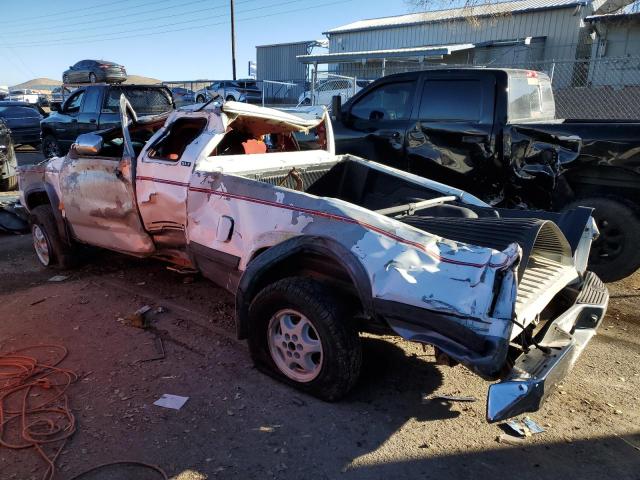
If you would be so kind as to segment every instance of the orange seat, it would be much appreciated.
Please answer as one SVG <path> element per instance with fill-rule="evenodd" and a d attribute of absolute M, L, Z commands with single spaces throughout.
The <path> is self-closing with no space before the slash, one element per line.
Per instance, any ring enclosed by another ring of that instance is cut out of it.
<path fill-rule="evenodd" d="M 263 154 L 267 152 L 267 148 L 266 144 L 262 141 L 257 140 L 253 139 L 250 139 L 242 143 L 243 148 L 245 154 Z"/>

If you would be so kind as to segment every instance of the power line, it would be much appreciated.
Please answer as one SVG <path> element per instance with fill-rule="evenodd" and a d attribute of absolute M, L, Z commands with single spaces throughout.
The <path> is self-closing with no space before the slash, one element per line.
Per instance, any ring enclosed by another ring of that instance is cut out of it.
<path fill-rule="evenodd" d="M 87 7 L 64 11 L 55 13 L 51 13 L 42 15 L 25 17 L 12 18 L 11 21 L 13 24 L 15 20 L 19 22 L 21 21 L 30 22 L 34 19 L 43 18 L 49 18 L 53 16 L 65 15 L 69 13 L 75 13 L 79 11 L 92 10 L 97 7 L 93 6 L 91 7 Z M 108 6 L 110 7 L 114 5 L 127 2 L 131 3 L 130 0 L 118 0 L 105 5 L 100 5 L 101 7 Z"/>
<path fill-rule="evenodd" d="M 203 19 L 193 19 L 183 21 L 145 27 L 140 30 L 158 29 L 164 29 L 159 32 L 139 32 L 129 35 L 111 37 L 114 35 L 118 35 L 122 33 L 128 33 L 129 30 L 108 33 L 107 36 L 100 34 L 85 36 L 78 40 L 66 39 L 55 39 L 44 42 L 40 41 L 36 42 L 29 42 L 15 43 L 7 46 L 16 47 L 31 47 L 61 45 L 72 45 L 98 42 L 103 41 L 133 38 L 138 38 L 147 36 L 191 30 L 195 28 L 201 28 L 228 24 L 229 20 L 213 23 L 207 23 L 200 25 L 194 25 L 194 23 L 205 21 Z M 286 14 L 286 13 L 340 3 L 340 1 L 334 1 L 334 2 L 322 4 L 271 14 L 245 18 L 237 21 L 250 20 L 260 18 Z M 297 3 L 301 3 L 302 0 L 289 0 L 287 1 L 244 10 L 237 13 L 245 13 Z M 186 24 L 191 25 L 190 27 L 166 30 L 163 28 Z"/>
<path fill-rule="evenodd" d="M 103 15 L 113 9 L 103 12 L 94 10 L 99 7 L 94 7 L 92 12 L 90 13 L 79 15 L 75 15 L 71 18 L 69 18 L 70 23 L 77 23 L 77 20 L 84 18 L 91 17 L 95 15 Z M 55 14 L 44 16 L 48 18 L 34 22 L 25 20 L 20 22 L 11 21 L 11 26 L 31 25 L 35 24 L 36 25 L 44 23 L 51 23 L 50 16 Z M 154 0 L 146 3 L 130 6 L 129 11 L 131 10 L 149 6 L 157 6 L 158 4 L 162 4 L 170 2 L 175 2 L 175 0 Z M 174 5 L 170 7 L 164 7 L 168 9 L 181 6 L 179 5 Z M 66 13 L 74 13 L 75 11 L 67 11 Z M 122 15 L 122 11 L 118 11 L 117 14 Z M 113 3 L 121 3 L 120 0 Z M 141 12 L 145 14 L 149 12 Z M 82 9 L 87 10 L 88 8 Z M 8 34 L 9 30 L 6 31 Z"/>
<path fill-rule="evenodd" d="M 127 22 L 122 22 L 122 13 L 117 17 L 85 21 L 83 25 L 94 23 L 100 23 L 100 28 L 105 27 L 122 26 L 127 25 L 140 24 L 142 20 L 134 20 Z M 76 29 L 64 30 L 60 30 L 56 27 L 45 28 L 45 29 L 40 28 L 25 30 L 21 30 L 20 33 L 12 34 L 14 36 L 33 36 L 33 32 L 41 32 L 44 30 L 55 30 L 55 34 L 74 33 L 85 31 L 96 30 L 95 26 Z M 174 13 L 157 17 L 144 19 L 144 23 L 162 19 L 179 17 L 192 14 L 212 11 L 226 9 L 227 5 L 222 5 L 215 7 L 210 7 L 202 9 L 193 10 L 181 13 Z M 180 5 L 185 6 L 201 3 L 210 2 L 210 0 L 196 0 Z M 118 21 L 117 25 L 105 25 L 105 23 L 114 20 Z M 242 4 L 256 1 L 258 0 L 243 0 L 236 3 Z M 147 15 L 148 11 L 132 14 L 131 16 Z M 168 7 L 163 10 L 168 10 Z"/>

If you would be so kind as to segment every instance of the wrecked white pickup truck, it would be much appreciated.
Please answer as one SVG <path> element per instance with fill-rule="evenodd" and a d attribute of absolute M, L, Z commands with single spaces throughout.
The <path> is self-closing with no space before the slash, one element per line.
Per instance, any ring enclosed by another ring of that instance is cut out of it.
<path fill-rule="evenodd" d="M 68 266 L 74 258 L 74 244 L 85 243 L 137 256 L 152 256 L 185 268 L 193 268 L 235 294 L 237 335 L 248 340 L 252 357 L 260 369 L 299 389 L 330 401 L 346 394 L 357 380 L 362 360 L 358 332 L 394 332 L 407 340 L 434 345 L 439 363 L 462 364 L 487 380 L 501 380 L 488 388 L 487 417 L 490 422 L 538 409 L 556 381 L 564 377 L 603 319 L 608 301 L 608 291 L 595 275 L 585 271 L 591 241 L 596 234 L 590 209 L 579 208 L 562 214 L 495 209 L 463 191 L 356 157 L 334 155 L 333 133 L 326 113 L 299 115 L 233 102 L 208 104 L 160 118 L 136 118 L 123 97 L 121 104 L 122 127 L 79 136 L 67 156 L 19 171 L 21 201 L 31 214 L 34 246 L 39 260 L 46 266 Z"/>

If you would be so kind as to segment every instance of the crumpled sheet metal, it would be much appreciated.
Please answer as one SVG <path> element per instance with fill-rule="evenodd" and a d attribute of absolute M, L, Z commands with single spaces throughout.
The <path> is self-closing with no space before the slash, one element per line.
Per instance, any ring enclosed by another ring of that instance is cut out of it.
<path fill-rule="evenodd" d="M 517 287 L 515 275 L 504 275 L 500 305 L 492 305 L 497 274 L 514 269 L 521 250 L 515 243 L 502 252 L 443 239 L 341 200 L 317 197 L 232 175 L 196 172 L 192 178 L 188 200 L 189 240 L 241 258 L 239 268 L 243 270 L 254 253 L 262 248 L 272 246 L 294 236 L 305 234 L 330 238 L 341 243 L 357 257 L 367 271 L 372 288 L 371 297 L 395 301 L 446 314 L 479 334 L 506 338 L 510 329 L 510 317 L 496 319 L 491 316 L 492 308 L 504 315 L 512 311 Z M 231 240 L 224 242 L 213 241 L 218 221 L 223 216 L 234 218 L 235 224 Z"/>

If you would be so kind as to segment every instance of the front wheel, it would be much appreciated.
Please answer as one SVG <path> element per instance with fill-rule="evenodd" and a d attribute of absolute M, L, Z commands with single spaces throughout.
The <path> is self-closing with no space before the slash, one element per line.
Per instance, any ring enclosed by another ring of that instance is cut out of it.
<path fill-rule="evenodd" d="M 344 396 L 355 384 L 359 375 L 362 355 L 359 337 L 337 298 L 328 287 L 318 282 L 302 277 L 290 277 L 275 282 L 258 293 L 249 308 L 249 346 L 251 355 L 257 367 L 266 373 L 300 390 L 327 401 L 337 400 Z"/>
<path fill-rule="evenodd" d="M 600 232 L 599 237 L 593 242 L 589 258 L 589 269 L 593 271 L 605 282 L 611 282 L 623 279 L 636 271 L 640 266 L 640 250 L 638 246 L 640 242 L 640 216 L 632 206 L 619 199 L 600 197 L 591 197 L 577 200 L 566 207 L 568 209 L 573 207 L 582 206 L 594 208 L 593 216 Z"/>
<path fill-rule="evenodd" d="M 61 148 L 56 138 L 53 135 L 49 134 L 43 138 L 42 143 L 42 152 L 44 156 L 48 159 L 62 155 L 61 154 Z"/>
<path fill-rule="evenodd" d="M 232 95 L 228 95 L 226 98 L 227 103 L 228 102 L 231 101 L 235 101 L 235 99 Z"/>
<path fill-rule="evenodd" d="M 200 95 L 196 97 L 196 103 L 204 103 L 206 99 L 205 98 L 204 96 Z"/>
<path fill-rule="evenodd" d="M 75 263 L 75 257 L 73 248 L 65 243 L 60 236 L 57 229 L 55 219 L 51 205 L 39 205 L 32 210 L 31 215 L 31 230 L 34 248 L 37 257 L 40 263 L 45 267 L 61 268 L 64 269 L 72 267 Z"/>

